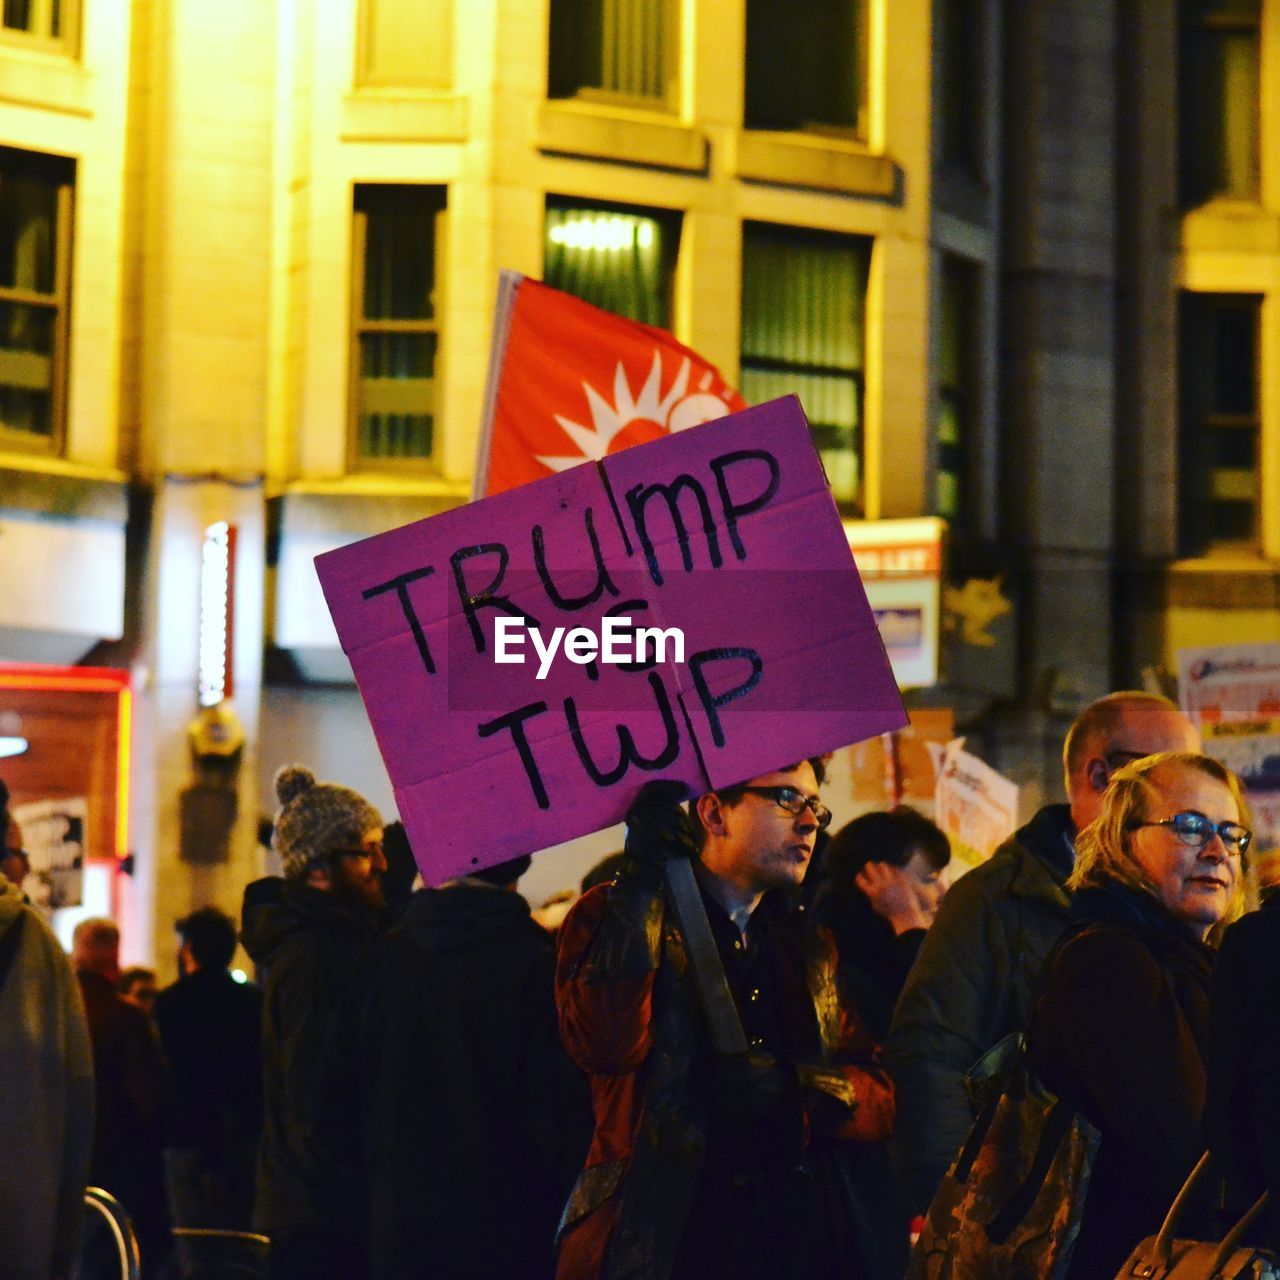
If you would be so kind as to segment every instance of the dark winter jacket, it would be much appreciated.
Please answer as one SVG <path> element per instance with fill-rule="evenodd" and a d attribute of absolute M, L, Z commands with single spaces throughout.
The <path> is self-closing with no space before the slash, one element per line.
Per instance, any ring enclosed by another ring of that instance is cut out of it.
<path fill-rule="evenodd" d="M 157 1275 L 152 1263 L 169 1248 L 169 1225 L 162 1152 L 163 1118 L 167 1083 L 164 1057 L 159 1038 L 150 1017 L 117 994 L 113 983 L 99 973 L 81 970 L 77 974 L 83 995 L 92 1044 L 95 1082 L 95 1133 L 90 1182 L 107 1190 L 127 1208 L 138 1234 L 140 1247 L 148 1261 L 148 1276 Z"/>
<path fill-rule="evenodd" d="M 1068 1275 L 1074 1280 L 1114 1276 L 1142 1238 L 1158 1231 L 1172 1200 L 1203 1150 L 1202 1120 L 1213 951 L 1151 894 L 1108 882 L 1107 887 L 1081 890 L 1073 904 L 1071 929 L 1050 958 L 1028 1032 L 1029 1062 L 1050 1089 L 1073 1103 L 1102 1134 L 1087 1192 L 1083 1221 Z M 1179 1234 L 1195 1237 L 1213 1225 L 1193 1212 L 1183 1222 Z"/>
<path fill-rule="evenodd" d="M 838 900 L 829 894 L 820 894 L 813 908 L 815 921 L 831 931 L 840 957 L 840 976 L 842 991 L 874 1038 L 882 1044 L 887 1037 L 895 1006 L 926 936 L 926 929 L 911 929 L 896 935 L 891 924 L 876 912 L 866 897 L 859 891 Z"/>
<path fill-rule="evenodd" d="M 591 1136 L 586 1079 L 569 1060 L 560 1041 L 554 1001 L 554 945 L 517 893 L 470 881 L 415 894 L 401 925 L 387 938 L 363 1037 L 368 1118 L 368 1161 L 371 1204 L 371 1271 L 376 1280 L 504 1280 L 516 1276 L 534 1280 L 552 1275 L 556 1226 Z"/>
<path fill-rule="evenodd" d="M 217 1150 L 228 1134 L 257 1136 L 261 1127 L 262 1099 L 261 1041 L 262 997 L 257 985 L 237 983 L 226 970 L 209 969 L 192 972 L 158 994 L 154 1016 L 170 1067 L 169 1103 L 164 1144 L 174 1148 Z"/>
<path fill-rule="evenodd" d="M 796 1148 L 770 1161 L 771 1139 L 782 1131 L 773 1119 L 724 1125 L 720 1071 L 693 987 L 684 939 L 663 894 L 620 874 L 616 883 L 591 890 L 570 912 L 560 932 L 557 991 L 562 1033 L 572 1057 L 590 1074 L 596 1127 L 587 1162 L 565 1212 L 557 1274 L 561 1280 L 655 1280 L 713 1273 L 689 1267 L 708 1229 L 742 1251 L 743 1240 L 769 1236 L 769 1225 L 810 1217 L 818 1207 L 825 1228 L 838 1233 L 830 1147 L 838 1140 L 882 1141 L 892 1126 L 893 1094 L 870 1036 L 840 1004 L 835 978 L 836 958 L 829 936 L 813 935 L 779 898 L 765 895 L 748 930 L 766 946 L 777 1019 L 774 1053 L 794 1079 Z M 708 1202 L 724 1203 L 704 1174 L 725 1172 L 726 1159 L 742 1159 L 742 1176 L 731 1180 L 748 1212 L 736 1224 L 704 1211 Z M 760 1274 L 762 1259 L 719 1257 L 720 1274 Z M 725 965 L 743 1024 L 750 1028 L 752 991 L 742 994 Z M 772 1276 L 813 1275 L 797 1256 Z"/>
<path fill-rule="evenodd" d="M 7 1280 L 42 1280 L 69 1274 L 79 1237 L 94 1128 L 94 1087 L 90 1037 L 80 990 L 62 947 L 36 909 L 26 904 L 21 890 L 0 875 L 0 1082 L 0 1274 Z"/>
<path fill-rule="evenodd" d="M 1211 1025 L 1205 1122 L 1210 1145 L 1227 1181 L 1232 1212 L 1239 1215 L 1265 1190 L 1271 1191 L 1270 1219 L 1262 1234 L 1272 1249 L 1280 1249 L 1280 1112 L 1280 899 L 1272 899 L 1259 911 L 1246 916 L 1226 931 L 1214 970 L 1211 1003 Z"/>
<path fill-rule="evenodd" d="M 1069 897 L 1064 884 L 1074 861 L 1070 812 L 1065 804 L 1044 807 L 986 862 L 958 879 L 945 896 L 900 996 L 884 1052 L 896 1086 L 897 1116 L 892 1143 L 896 1163 L 916 1213 L 925 1211 L 974 1119 L 964 1081 L 975 1062 L 1009 1032 L 1025 1030 L 1046 956 L 1068 923 Z"/>
<path fill-rule="evenodd" d="M 840 960 L 840 985 L 843 998 L 878 1043 L 885 1042 L 894 1008 L 926 935 L 926 929 L 911 929 L 897 935 L 887 920 L 878 915 L 867 898 L 857 889 L 838 900 L 827 891 L 819 894 L 812 909 L 817 923 L 831 931 Z M 909 1252 L 909 1226 L 912 1215 L 909 1200 L 890 1159 L 888 1140 L 882 1143 L 842 1144 L 839 1156 L 852 1196 L 856 1198 L 859 1226 L 861 1272 L 866 1280 L 899 1280 L 906 1269 Z"/>
<path fill-rule="evenodd" d="M 360 1073 L 358 1042 L 362 1010 L 368 993 L 385 919 L 383 912 L 298 882 L 274 879 L 252 883 L 245 892 L 242 942 L 262 971 L 264 1127 L 254 1224 L 265 1233 L 304 1231 L 349 1244 L 365 1241 L 365 1184 L 361 1166 L 361 1109 L 369 1088 Z"/>

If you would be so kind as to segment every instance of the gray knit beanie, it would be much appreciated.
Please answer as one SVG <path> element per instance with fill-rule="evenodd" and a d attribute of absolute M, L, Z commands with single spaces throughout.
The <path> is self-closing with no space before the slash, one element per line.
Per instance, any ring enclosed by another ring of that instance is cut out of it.
<path fill-rule="evenodd" d="M 371 831 L 384 825 L 377 809 L 355 790 L 333 783 L 317 783 L 311 771 L 300 765 L 289 765 L 280 769 L 275 778 L 275 787 L 281 806 L 274 823 L 271 846 L 281 859 L 285 876 L 291 878 L 303 875 L 314 861 L 335 850 L 359 848 L 363 839 Z"/>

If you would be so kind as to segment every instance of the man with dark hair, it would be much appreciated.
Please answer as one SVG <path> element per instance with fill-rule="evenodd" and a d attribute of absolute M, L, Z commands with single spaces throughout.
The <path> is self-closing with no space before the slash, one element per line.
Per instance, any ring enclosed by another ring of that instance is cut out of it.
<path fill-rule="evenodd" d="M 613 883 L 592 888 L 574 907 L 562 928 L 557 978 L 562 1035 L 572 1056 L 591 1077 L 596 1125 L 592 1146 L 562 1222 L 558 1275 L 561 1280 L 632 1276 L 653 1280 L 698 1280 L 721 1275 L 747 1280 L 818 1280 L 858 1273 L 834 1157 L 836 1142 L 884 1140 L 892 1124 L 893 1094 L 869 1038 L 838 998 L 834 948 L 789 907 L 810 859 L 816 834 L 831 818 L 817 794 L 821 762 L 803 761 L 697 799 L 688 812 L 678 804 L 680 784 L 650 783 L 629 812 L 625 857 Z M 687 897 L 685 868 L 667 869 L 674 859 L 691 859 L 697 888 Z"/>
<path fill-rule="evenodd" d="M 125 1000 L 139 1009 L 150 1018 L 153 1013 L 157 996 L 156 975 L 153 969 L 140 965 L 135 965 L 122 970 L 116 982 L 117 993 Z"/>
<path fill-rule="evenodd" d="M 364 1047 L 372 1275 L 376 1280 L 413 1280 L 428 1273 L 438 1280 L 550 1280 L 555 1228 L 591 1134 L 587 1084 L 560 1044 L 554 1000 L 554 946 L 515 887 L 531 861 L 527 855 L 414 894 L 402 923 L 387 939 L 362 1039 Z"/>
<path fill-rule="evenodd" d="M 261 1129 L 261 995 L 255 986 L 235 980 L 228 970 L 236 945 L 235 921 L 213 906 L 200 909 L 177 921 L 179 980 L 157 996 L 154 1016 L 172 1069 L 166 1123 L 165 1156 L 171 1214 L 177 1227 L 247 1230 L 251 1221 L 256 1153 Z"/>
<path fill-rule="evenodd" d="M 897 1090 L 898 1113 L 891 1146 L 914 1210 L 923 1214 L 974 1120 L 964 1077 L 979 1058 L 1009 1033 L 1026 1028 L 1044 961 L 1068 922 L 1069 900 L 1066 883 L 1074 865 L 1075 834 L 1095 818 L 1113 771 L 1132 761 L 1164 751 L 1199 751 L 1199 736 L 1189 721 L 1169 699 L 1134 690 L 1110 694 L 1082 710 L 1065 738 L 1063 760 L 1067 803 L 1044 806 L 985 863 L 960 878 L 943 899 L 898 1002 L 885 1049 Z"/>
<path fill-rule="evenodd" d="M 386 921 L 382 881 L 385 865 L 382 816 L 363 796 L 348 787 L 319 781 L 301 765 L 279 771 L 275 785 L 281 805 L 273 826 L 272 844 L 282 863 L 285 876 L 252 883 L 245 891 L 242 938 L 247 952 L 263 968 L 263 1046 L 264 1124 L 254 1216 L 256 1228 L 271 1236 L 272 1280 L 359 1280 L 367 1273 L 366 1184 L 361 1167 L 361 1106 L 369 1091 L 359 1064 L 360 1019 Z"/>

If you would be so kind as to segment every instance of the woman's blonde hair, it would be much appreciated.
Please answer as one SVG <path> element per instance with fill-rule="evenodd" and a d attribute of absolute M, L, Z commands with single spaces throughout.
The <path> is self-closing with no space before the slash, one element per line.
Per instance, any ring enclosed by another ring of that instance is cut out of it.
<path fill-rule="evenodd" d="M 1076 863 L 1067 885 L 1073 890 L 1097 886 L 1108 880 L 1154 895 L 1156 888 L 1129 851 L 1129 835 L 1134 825 L 1146 817 L 1148 798 L 1158 791 L 1150 776 L 1162 768 L 1176 766 L 1194 770 L 1226 786 L 1237 803 L 1240 824 L 1249 825 L 1248 809 L 1240 782 L 1233 772 L 1210 756 L 1188 752 L 1164 752 L 1134 761 L 1113 773 L 1096 819 L 1081 831 L 1075 841 Z M 1247 861 L 1242 857 L 1241 874 L 1237 877 L 1232 899 L 1222 925 L 1237 920 L 1244 910 Z"/>

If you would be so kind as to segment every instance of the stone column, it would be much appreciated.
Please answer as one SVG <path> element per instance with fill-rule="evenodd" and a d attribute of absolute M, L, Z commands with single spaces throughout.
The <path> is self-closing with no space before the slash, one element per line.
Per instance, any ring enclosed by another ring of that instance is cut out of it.
<path fill-rule="evenodd" d="M 1002 534 L 1021 560 L 1022 663 L 1017 733 L 1024 756 L 1043 748 L 1045 777 L 1057 773 L 1052 758 L 1075 711 L 1110 687 L 1113 676 L 1111 560 L 1114 540 L 1115 436 L 1116 18 L 1114 0 L 1048 0 L 1006 8 L 1002 295 Z"/>

